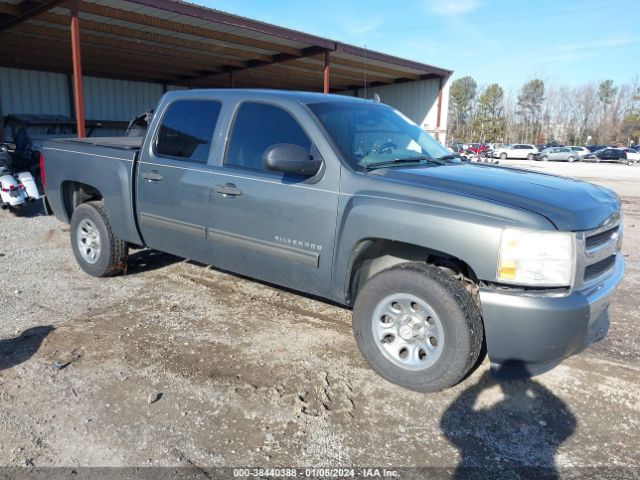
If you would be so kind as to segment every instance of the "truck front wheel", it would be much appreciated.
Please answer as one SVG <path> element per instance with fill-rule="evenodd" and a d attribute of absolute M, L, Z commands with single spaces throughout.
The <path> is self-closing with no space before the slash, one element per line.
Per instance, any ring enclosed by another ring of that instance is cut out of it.
<path fill-rule="evenodd" d="M 365 283 L 357 296 L 353 312 L 353 325 L 356 341 L 363 356 L 370 366 L 385 379 L 406 388 L 421 392 L 433 392 L 453 386 L 463 379 L 476 364 L 482 348 L 483 326 L 480 312 L 472 296 L 459 281 L 432 265 L 417 263 L 406 263 L 380 272 Z"/>
<path fill-rule="evenodd" d="M 82 270 L 93 276 L 102 277 L 115 275 L 125 270 L 127 255 L 127 244 L 114 236 L 109 222 L 104 204 L 98 200 L 79 205 L 73 212 L 70 229 L 72 249 L 75 257 Z"/>

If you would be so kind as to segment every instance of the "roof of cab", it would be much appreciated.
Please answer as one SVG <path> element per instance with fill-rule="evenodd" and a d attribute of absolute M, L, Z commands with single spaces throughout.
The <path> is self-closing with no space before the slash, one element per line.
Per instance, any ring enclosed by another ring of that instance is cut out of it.
<path fill-rule="evenodd" d="M 306 104 L 317 103 L 329 101 L 348 102 L 369 103 L 373 101 L 366 99 L 344 95 L 319 93 L 315 92 L 297 91 L 266 89 L 225 89 L 204 89 L 176 90 L 168 92 L 166 95 L 172 97 L 213 95 L 219 98 L 230 97 L 235 98 L 244 96 L 253 98 L 258 97 L 275 100 L 282 99 L 291 100 Z"/>

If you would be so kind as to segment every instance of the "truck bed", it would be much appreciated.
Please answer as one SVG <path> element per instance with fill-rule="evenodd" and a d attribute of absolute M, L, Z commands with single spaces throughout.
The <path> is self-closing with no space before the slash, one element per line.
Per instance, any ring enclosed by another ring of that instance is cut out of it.
<path fill-rule="evenodd" d="M 70 138 L 45 141 L 43 148 L 44 164 L 47 184 L 46 191 L 51 207 L 58 218 L 67 223 L 71 222 L 67 206 L 73 200 L 66 191 L 74 185 L 85 185 L 85 189 L 98 191 L 105 204 L 114 234 L 122 240 L 139 245 L 143 244 L 136 226 L 133 201 L 135 161 L 143 141 L 143 137 L 91 137 L 83 139 Z"/>
<path fill-rule="evenodd" d="M 125 150 L 139 150 L 145 137 L 130 136 L 128 137 L 89 137 L 80 139 L 78 138 L 58 139 L 59 142 L 91 145 L 100 147 L 117 148 Z"/>

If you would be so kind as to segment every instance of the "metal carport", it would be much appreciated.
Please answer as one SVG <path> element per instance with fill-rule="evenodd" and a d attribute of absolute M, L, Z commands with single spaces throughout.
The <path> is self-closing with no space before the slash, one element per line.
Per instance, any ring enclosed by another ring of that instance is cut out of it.
<path fill-rule="evenodd" d="M 160 83 L 165 91 L 169 86 L 199 87 L 278 88 L 362 95 L 362 89 L 427 80 L 437 81 L 437 132 L 441 127 L 443 86 L 451 71 L 392 56 L 270 24 L 175 0 L 0 0 L 0 66 L 68 74 L 70 93 L 80 136 L 84 135 L 84 103 L 82 75 Z"/>

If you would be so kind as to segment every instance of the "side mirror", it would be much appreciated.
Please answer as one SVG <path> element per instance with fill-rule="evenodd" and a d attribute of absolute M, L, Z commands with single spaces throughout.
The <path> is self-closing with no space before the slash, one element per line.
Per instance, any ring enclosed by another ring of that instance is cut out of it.
<path fill-rule="evenodd" d="M 307 150 L 299 145 L 291 144 L 275 144 L 266 149 L 263 155 L 263 164 L 267 170 L 278 171 L 287 174 L 292 174 L 310 177 L 316 174 L 319 170 L 322 164 L 322 160 L 313 159 Z"/>

